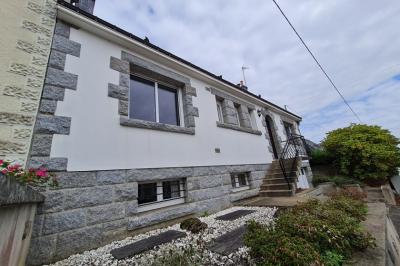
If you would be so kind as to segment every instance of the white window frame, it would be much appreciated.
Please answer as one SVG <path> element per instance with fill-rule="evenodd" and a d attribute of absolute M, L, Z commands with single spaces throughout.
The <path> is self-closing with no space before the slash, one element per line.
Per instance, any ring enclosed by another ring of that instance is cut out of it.
<path fill-rule="evenodd" d="M 138 212 L 143 212 L 175 205 L 185 203 L 185 188 L 186 180 L 181 178 L 177 179 L 160 180 L 156 181 L 148 181 L 140 183 L 141 184 L 152 183 L 156 183 L 157 189 L 156 194 L 157 192 L 157 201 L 140 204 L 138 206 Z M 180 197 L 178 198 L 166 199 L 165 201 L 163 198 L 163 190 L 162 183 L 168 181 L 179 181 L 180 191 Z"/>
<path fill-rule="evenodd" d="M 176 126 L 184 127 L 183 109 L 182 96 L 182 91 L 181 89 L 169 84 L 161 82 L 158 81 L 144 76 L 135 74 L 130 74 L 130 76 L 135 76 L 149 81 L 154 82 L 154 89 L 155 105 L 156 119 L 155 123 L 160 123 L 159 120 L 159 104 L 158 89 L 158 85 L 161 84 L 171 89 L 176 90 L 177 96 L 177 106 L 176 106 L 178 113 L 178 119 L 179 125 L 173 125 Z M 130 106 L 131 102 L 130 97 L 130 93 L 131 89 L 129 89 L 128 94 L 128 117 L 133 119 L 137 119 L 133 117 L 131 117 L 130 110 Z M 149 121 L 152 122 L 154 121 Z"/>
<path fill-rule="evenodd" d="M 231 179 L 235 178 L 234 179 L 234 183 L 235 183 L 232 189 L 232 192 L 237 192 L 250 189 L 249 178 L 249 173 L 245 172 L 246 173 L 232 173 L 231 175 Z M 245 179 L 246 185 L 241 185 L 239 179 L 239 175 L 245 175 Z"/>

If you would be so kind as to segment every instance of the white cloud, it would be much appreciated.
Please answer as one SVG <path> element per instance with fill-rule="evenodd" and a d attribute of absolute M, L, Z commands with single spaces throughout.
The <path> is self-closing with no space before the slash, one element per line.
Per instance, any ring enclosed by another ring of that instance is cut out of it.
<path fill-rule="evenodd" d="M 241 79 L 241 65 L 248 65 L 247 79 L 250 90 L 281 106 L 288 105 L 289 109 L 304 117 L 302 124 L 303 135 L 318 142 L 328 130 L 347 125 L 355 120 L 347 108 L 339 102 L 339 98 L 280 14 L 272 1 L 255 0 L 243 1 L 218 1 L 156 0 L 152 1 L 130 0 L 97 0 L 95 10 L 96 15 L 141 37 L 148 36 L 151 42 L 175 54 L 235 83 Z M 378 1 L 372 0 L 314 0 L 296 1 L 280 0 L 279 3 L 317 57 L 361 117 L 364 123 L 381 125 L 390 129 L 400 138 L 400 120 L 396 117 L 399 112 L 400 83 L 387 81 L 393 76 L 400 73 L 400 36 L 397 29 L 400 24 L 400 2 L 385 0 Z M 367 92 L 373 85 L 379 88 Z"/>

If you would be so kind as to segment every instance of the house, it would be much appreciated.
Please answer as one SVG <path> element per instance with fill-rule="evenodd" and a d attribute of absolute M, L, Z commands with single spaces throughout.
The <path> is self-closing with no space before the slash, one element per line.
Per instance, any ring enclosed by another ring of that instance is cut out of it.
<path fill-rule="evenodd" d="M 45 190 L 46 201 L 39 207 L 35 220 L 28 262 L 32 264 L 51 262 L 125 237 L 140 229 L 194 214 L 217 211 L 232 205 L 234 201 L 258 195 L 269 169 L 280 170 L 278 158 L 293 159 L 288 152 L 293 151 L 296 159 L 289 161 L 299 176 L 298 187 L 308 187 L 307 176 L 312 174 L 307 160 L 299 160 L 297 147 L 302 145 L 299 130 L 300 117 L 252 93 L 244 87 L 236 85 L 162 49 L 93 15 L 94 0 L 66 1 L 58 0 L 57 17 L 47 69 L 28 159 L 28 167 L 45 167 L 58 175 L 60 188 Z M 295 193 L 295 184 L 279 184 L 278 192 Z M 272 172 L 271 175 L 279 175 L 279 180 L 284 180 L 281 174 Z M 276 195 L 267 189 L 266 195 Z"/>

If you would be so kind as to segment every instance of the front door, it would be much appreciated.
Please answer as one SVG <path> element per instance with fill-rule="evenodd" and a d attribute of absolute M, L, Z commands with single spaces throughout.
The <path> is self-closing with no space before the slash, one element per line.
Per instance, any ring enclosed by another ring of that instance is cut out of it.
<path fill-rule="evenodd" d="M 277 149 L 275 145 L 275 141 L 274 137 L 273 130 L 272 126 L 269 120 L 267 118 L 266 120 L 266 124 L 269 136 L 270 141 L 273 151 L 274 159 L 278 159 L 278 156 Z"/>

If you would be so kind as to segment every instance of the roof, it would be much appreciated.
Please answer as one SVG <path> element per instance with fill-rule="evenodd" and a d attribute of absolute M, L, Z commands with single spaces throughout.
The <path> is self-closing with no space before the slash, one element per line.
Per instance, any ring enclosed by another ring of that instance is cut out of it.
<path fill-rule="evenodd" d="M 258 99 L 280 110 L 301 120 L 301 117 L 265 99 L 258 95 L 246 90 L 242 90 L 239 86 L 231 82 L 224 79 L 220 76 L 214 74 L 196 65 L 161 48 L 151 43 L 147 40 L 143 39 L 112 24 L 92 14 L 88 13 L 69 3 L 63 0 L 58 0 L 58 4 L 63 6 L 86 17 L 87 18 L 97 22 L 104 26 L 116 31 L 121 34 L 136 41 L 169 57 L 182 63 L 203 73 L 212 78 L 224 83 L 229 86 L 236 90 L 238 90 Z"/>

